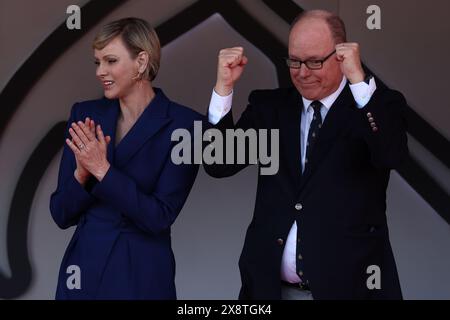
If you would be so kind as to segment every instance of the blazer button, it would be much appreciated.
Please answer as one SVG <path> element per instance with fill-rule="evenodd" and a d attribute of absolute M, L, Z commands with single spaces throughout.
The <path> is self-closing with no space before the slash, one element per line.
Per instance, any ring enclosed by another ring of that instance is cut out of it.
<path fill-rule="evenodd" d="M 372 122 L 371 124 L 370 122 L 370 126 L 373 128 L 376 127 L 376 123 Z"/>
<path fill-rule="evenodd" d="M 367 117 L 370 118 L 372 117 L 372 115 L 369 111 L 369 113 L 367 113 Z"/>
<path fill-rule="evenodd" d="M 284 242 L 283 239 L 279 238 L 278 240 L 277 238 L 277 244 L 281 246 L 285 243 Z"/>
<path fill-rule="evenodd" d="M 373 132 L 377 132 L 378 130 L 378 128 L 377 127 L 373 127 L 372 130 Z"/>
<path fill-rule="evenodd" d="M 372 117 L 371 117 L 367 120 L 371 123 L 374 122 L 374 118 Z"/>
<path fill-rule="evenodd" d="M 295 204 L 295 209 L 298 211 L 302 210 L 303 207 L 302 206 L 300 203 L 296 203 L 298 204 Z"/>

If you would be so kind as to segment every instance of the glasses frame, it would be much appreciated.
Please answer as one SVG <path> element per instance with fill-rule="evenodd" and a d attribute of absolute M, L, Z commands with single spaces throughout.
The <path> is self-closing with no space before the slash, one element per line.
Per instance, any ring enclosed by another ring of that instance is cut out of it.
<path fill-rule="evenodd" d="M 285 57 L 286 63 L 286 64 L 289 68 L 296 69 L 300 69 L 303 63 L 310 70 L 319 70 L 323 68 L 323 66 L 324 62 L 328 60 L 332 55 L 336 53 L 336 50 L 332 50 L 334 51 L 332 52 L 324 58 L 322 59 L 316 59 L 303 61 L 298 59 L 286 58 Z M 315 67 L 310 67 L 312 66 L 307 64 L 315 63 L 319 62 L 321 66 Z M 299 63 L 298 66 L 293 66 L 293 63 Z"/>

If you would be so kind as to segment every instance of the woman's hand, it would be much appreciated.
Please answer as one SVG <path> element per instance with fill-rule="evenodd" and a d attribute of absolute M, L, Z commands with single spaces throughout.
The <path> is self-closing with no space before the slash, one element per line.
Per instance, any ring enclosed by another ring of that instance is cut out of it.
<path fill-rule="evenodd" d="M 69 132 L 72 137 L 72 141 L 66 138 L 66 142 L 74 153 L 77 160 L 77 169 L 80 167 L 84 168 L 88 173 L 94 175 L 100 182 L 103 178 L 111 165 L 107 160 L 107 147 L 111 139 L 109 136 L 105 137 L 99 124 L 96 128 L 97 138 L 95 134 L 95 122 L 91 119 L 88 125 L 80 121 L 77 123 L 72 123 Z M 82 176 L 87 180 L 86 175 Z"/>
<path fill-rule="evenodd" d="M 75 154 L 76 166 L 76 170 L 74 171 L 74 175 L 75 179 L 82 185 L 86 185 L 85 184 L 91 175 L 90 172 L 81 165 L 77 156 Z M 94 133 L 95 135 L 95 128 L 94 121 L 87 117 L 85 120 L 85 125 L 89 127 L 90 131 Z M 73 138 L 72 141 L 73 143 Z"/>

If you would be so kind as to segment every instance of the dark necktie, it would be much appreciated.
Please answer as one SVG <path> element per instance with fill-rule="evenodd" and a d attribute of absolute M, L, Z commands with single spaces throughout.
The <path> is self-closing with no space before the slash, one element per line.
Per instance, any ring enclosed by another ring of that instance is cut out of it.
<path fill-rule="evenodd" d="M 320 111 L 323 104 L 319 101 L 315 101 L 311 103 L 311 107 L 313 108 L 314 112 L 313 118 L 311 122 L 308 134 L 305 162 L 305 170 L 306 168 L 310 157 L 316 141 L 320 130 L 322 126 L 322 117 Z M 302 281 L 300 286 L 305 288 L 309 288 L 309 282 L 306 275 L 304 273 L 304 266 L 302 252 L 301 247 L 302 243 L 301 240 L 301 236 L 298 231 L 297 234 L 296 257 L 296 269 L 297 273 Z"/>
<path fill-rule="evenodd" d="M 321 110 L 322 104 L 320 101 L 313 101 L 311 104 L 312 109 L 313 107 L 314 113 L 313 118 L 310 124 L 307 142 L 305 162 L 305 168 L 307 167 L 309 159 L 310 159 L 312 152 L 320 130 L 322 126 L 322 118 L 320 110 Z"/>

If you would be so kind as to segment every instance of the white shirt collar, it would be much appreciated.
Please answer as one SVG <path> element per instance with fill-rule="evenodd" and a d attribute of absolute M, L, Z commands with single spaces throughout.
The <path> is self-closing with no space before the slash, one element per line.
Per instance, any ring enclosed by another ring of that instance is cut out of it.
<path fill-rule="evenodd" d="M 347 84 L 347 80 L 344 75 L 343 78 L 340 84 L 340 85 L 336 91 L 330 95 L 320 100 L 321 103 L 329 110 L 338 97 L 344 89 L 346 84 Z M 303 103 L 304 112 L 307 112 L 307 110 L 310 105 L 313 101 L 302 97 Z"/>

